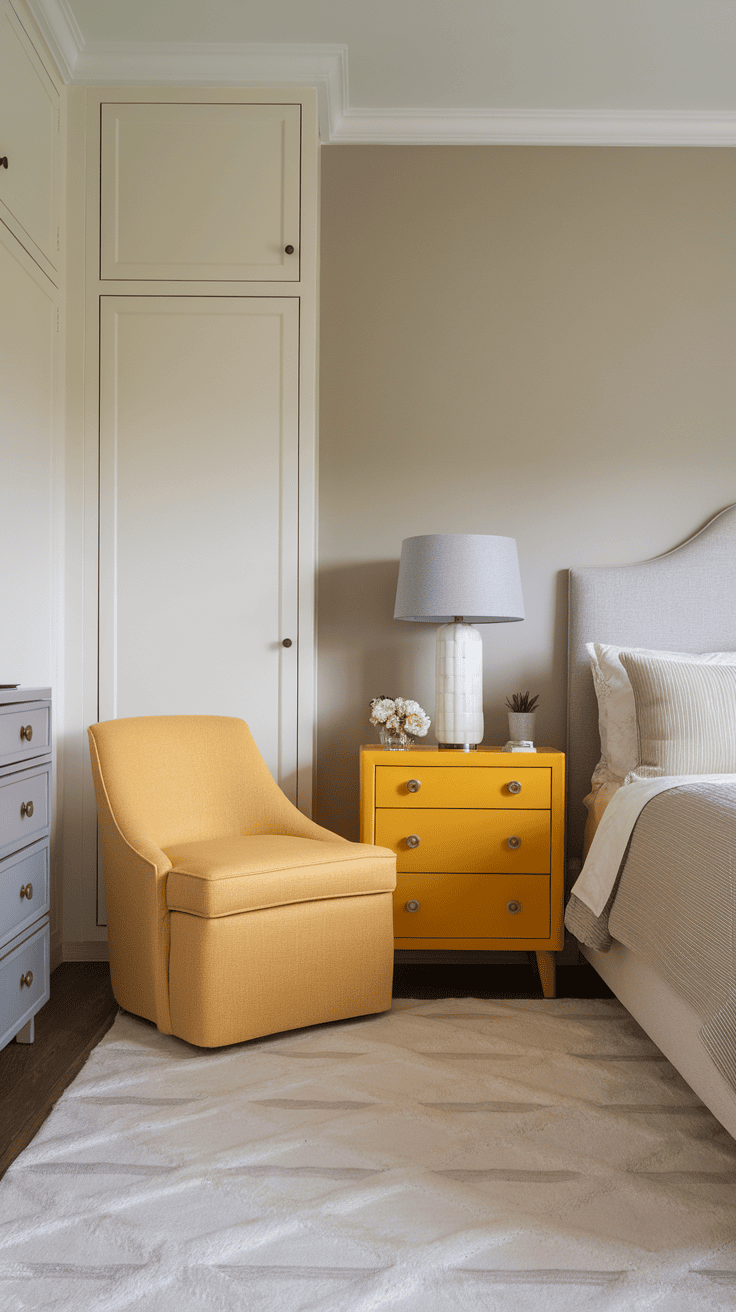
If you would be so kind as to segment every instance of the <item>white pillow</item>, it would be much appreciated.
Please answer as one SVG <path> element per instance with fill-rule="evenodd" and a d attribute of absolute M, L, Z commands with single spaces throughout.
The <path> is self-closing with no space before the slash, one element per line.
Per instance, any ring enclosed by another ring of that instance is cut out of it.
<path fill-rule="evenodd" d="M 636 768 L 639 752 L 635 703 L 632 686 L 620 659 L 621 651 L 637 656 L 690 663 L 736 665 L 736 652 L 715 652 L 699 654 L 655 650 L 598 643 L 587 643 L 599 711 L 599 727 L 602 755 L 592 777 L 593 789 L 607 782 L 622 783 L 626 776 Z"/>

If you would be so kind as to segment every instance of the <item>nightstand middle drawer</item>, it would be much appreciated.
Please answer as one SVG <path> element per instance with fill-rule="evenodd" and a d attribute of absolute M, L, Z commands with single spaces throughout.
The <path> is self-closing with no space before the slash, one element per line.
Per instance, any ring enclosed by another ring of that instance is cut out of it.
<path fill-rule="evenodd" d="M 376 810 L 375 844 L 396 852 L 398 872 L 550 873 L 550 815 L 549 811 L 424 809 L 411 812 L 400 809 L 381 808 Z"/>

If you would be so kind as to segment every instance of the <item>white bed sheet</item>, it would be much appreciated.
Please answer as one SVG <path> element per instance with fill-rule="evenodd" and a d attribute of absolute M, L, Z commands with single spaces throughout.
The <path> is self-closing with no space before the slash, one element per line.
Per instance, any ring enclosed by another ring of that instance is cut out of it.
<path fill-rule="evenodd" d="M 657 779 L 633 780 L 622 785 L 610 799 L 597 826 L 580 875 L 571 892 L 598 917 L 602 914 L 612 890 L 634 826 L 645 805 L 661 792 L 696 782 L 733 783 L 736 776 L 732 774 L 667 776 Z"/>

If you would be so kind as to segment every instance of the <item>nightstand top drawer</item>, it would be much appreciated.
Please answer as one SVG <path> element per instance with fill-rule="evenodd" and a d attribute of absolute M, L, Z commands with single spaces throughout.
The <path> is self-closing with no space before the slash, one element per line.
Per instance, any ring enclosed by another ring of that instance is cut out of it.
<path fill-rule="evenodd" d="M 517 768 L 513 762 L 503 767 L 492 766 L 471 770 L 453 765 L 428 764 L 424 766 L 376 765 L 376 806 L 382 807 L 443 808 L 461 808 L 548 809 L 551 801 L 551 771 L 549 767 Z"/>

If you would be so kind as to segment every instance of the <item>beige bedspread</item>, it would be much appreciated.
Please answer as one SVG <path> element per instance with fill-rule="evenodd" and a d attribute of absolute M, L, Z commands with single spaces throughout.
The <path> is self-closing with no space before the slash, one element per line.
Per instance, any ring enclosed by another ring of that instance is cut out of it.
<path fill-rule="evenodd" d="M 736 778 L 730 785 L 694 782 L 665 791 L 647 803 L 636 824 L 612 893 L 601 915 L 597 917 L 572 894 L 566 913 L 566 925 L 580 941 L 605 952 L 616 938 L 654 968 L 702 1016 L 701 1040 L 718 1068 L 736 1091 Z"/>

